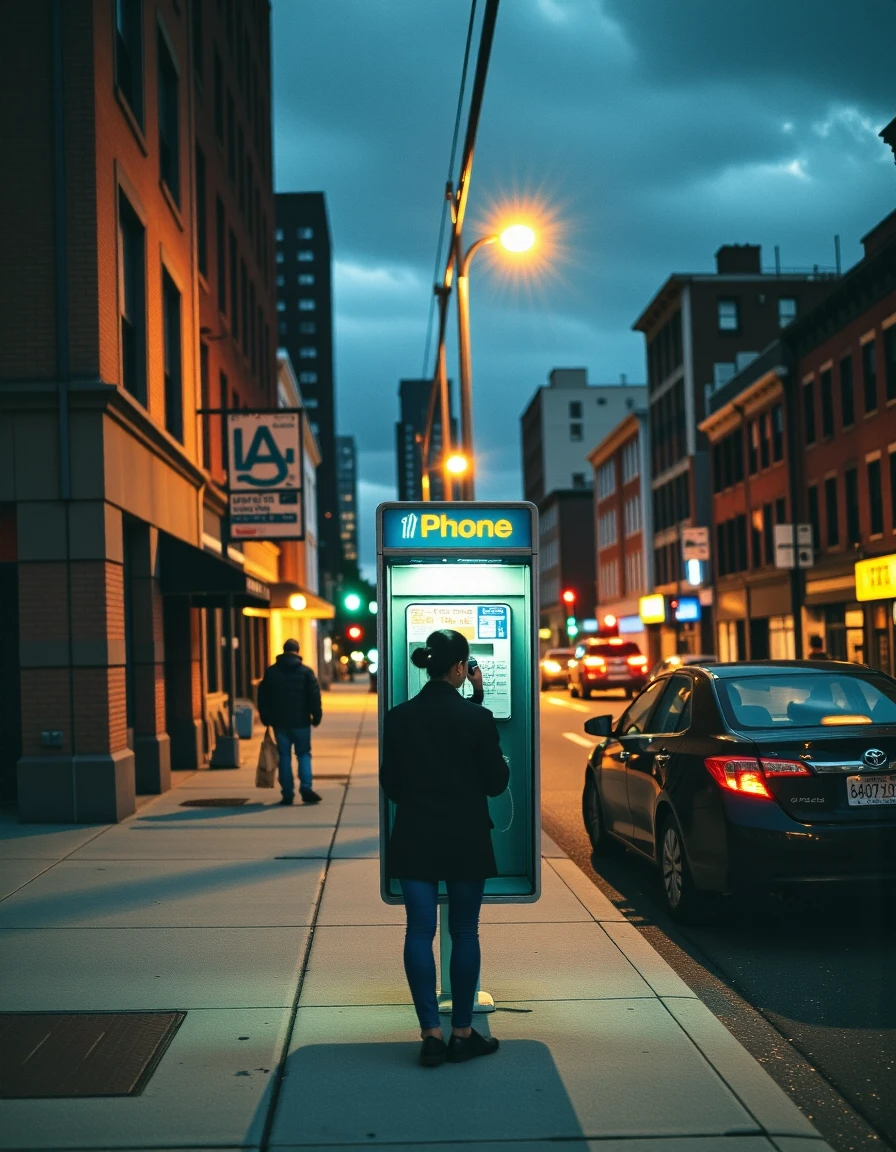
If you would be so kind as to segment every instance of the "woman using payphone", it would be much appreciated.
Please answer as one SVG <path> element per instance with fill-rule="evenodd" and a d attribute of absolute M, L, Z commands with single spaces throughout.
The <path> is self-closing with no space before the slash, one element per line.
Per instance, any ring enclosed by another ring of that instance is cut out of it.
<path fill-rule="evenodd" d="M 481 1036 L 471 1027 L 473 1003 L 480 967 L 478 924 L 485 879 L 497 875 L 487 797 L 500 795 L 508 786 L 509 770 L 502 754 L 497 727 L 491 712 L 482 706 L 482 674 L 470 664 L 469 641 L 458 631 L 443 629 L 429 634 L 425 646 L 412 652 L 411 662 L 427 671 L 428 681 L 415 697 L 390 709 L 385 715 L 380 782 L 388 798 L 396 804 L 396 814 L 386 856 L 387 874 L 399 881 L 405 903 L 407 922 L 403 960 L 423 1040 L 420 1060 L 424 1067 L 463 1061 L 498 1050 L 498 1040 Z M 452 1035 L 446 1046 L 439 1022 L 433 942 L 436 930 L 439 880 L 446 882 L 451 940 Z M 465 700 L 458 691 L 468 678 L 474 689 L 473 699 Z"/>

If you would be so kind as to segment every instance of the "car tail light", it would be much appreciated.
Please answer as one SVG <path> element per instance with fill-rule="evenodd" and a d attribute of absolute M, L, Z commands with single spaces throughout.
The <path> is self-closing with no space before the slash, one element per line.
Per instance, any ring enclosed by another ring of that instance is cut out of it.
<path fill-rule="evenodd" d="M 758 760 L 744 757 L 723 757 L 706 757 L 705 765 L 712 776 L 722 787 L 736 792 L 771 798 Z"/>
<path fill-rule="evenodd" d="M 583 662 L 586 667 L 596 668 L 605 666 L 605 662 L 603 658 L 598 656 L 586 656 Z"/>
<path fill-rule="evenodd" d="M 627 658 L 627 664 L 634 668 L 645 668 L 647 664 L 647 657 L 640 655 L 634 655 Z"/>
<path fill-rule="evenodd" d="M 798 761 L 792 761 L 761 758 L 760 762 L 764 775 L 770 777 L 812 776 L 811 770 L 806 764 Z"/>

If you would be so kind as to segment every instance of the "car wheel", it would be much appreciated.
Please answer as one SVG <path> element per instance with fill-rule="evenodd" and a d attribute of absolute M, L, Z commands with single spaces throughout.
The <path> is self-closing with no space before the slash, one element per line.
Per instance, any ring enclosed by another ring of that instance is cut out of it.
<path fill-rule="evenodd" d="M 661 831 L 659 857 L 663 894 L 666 908 L 672 918 L 681 923 L 696 924 L 708 919 L 711 911 L 709 896 L 695 887 L 688 865 L 683 838 L 677 820 L 671 815 L 666 818 Z"/>
<path fill-rule="evenodd" d="M 570 694 L 573 698 L 577 698 L 579 696 L 579 692 L 577 688 L 571 680 L 569 682 L 569 688 Z"/>
<path fill-rule="evenodd" d="M 590 688 L 582 687 L 581 691 L 581 695 L 582 699 L 587 700 L 591 699 L 592 692 Z"/>
<path fill-rule="evenodd" d="M 638 688 L 631 687 L 626 690 L 627 699 L 634 699 L 638 692 Z"/>
<path fill-rule="evenodd" d="M 606 830 L 598 791 L 594 776 L 589 767 L 586 771 L 586 777 L 582 800 L 582 813 L 585 829 L 591 843 L 593 856 L 605 857 L 619 847 L 618 843 Z"/>

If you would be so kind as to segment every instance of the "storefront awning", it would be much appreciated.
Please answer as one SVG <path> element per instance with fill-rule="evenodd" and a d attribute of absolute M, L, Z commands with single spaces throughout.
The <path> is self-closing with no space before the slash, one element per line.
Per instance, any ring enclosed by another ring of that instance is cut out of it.
<path fill-rule="evenodd" d="M 270 607 L 292 613 L 298 616 L 317 619 L 332 619 L 335 615 L 334 605 L 298 584 L 290 582 L 280 582 L 272 585 Z"/>
<path fill-rule="evenodd" d="M 159 562 L 161 591 L 163 595 L 187 595 L 195 605 L 206 607 L 224 607 L 230 598 L 235 607 L 267 607 L 271 599 L 271 590 L 268 585 L 250 576 L 238 565 L 213 553 L 190 544 L 166 533 L 159 532 Z"/>

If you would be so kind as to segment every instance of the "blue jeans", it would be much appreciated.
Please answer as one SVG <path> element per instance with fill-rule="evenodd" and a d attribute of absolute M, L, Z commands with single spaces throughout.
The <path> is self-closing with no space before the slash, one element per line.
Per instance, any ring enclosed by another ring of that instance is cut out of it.
<path fill-rule="evenodd" d="M 295 789 L 292 768 L 292 749 L 295 748 L 298 764 L 299 788 L 303 791 L 311 790 L 312 786 L 311 727 L 274 729 L 279 755 L 279 783 L 284 797 L 293 797 Z"/>
<path fill-rule="evenodd" d="M 405 970 L 421 1030 L 440 1027 L 436 986 L 436 969 L 432 946 L 437 924 L 438 886 L 437 882 L 402 879 L 400 883 L 405 902 L 407 923 L 403 957 Z M 472 1025 L 473 1001 L 479 976 L 481 958 L 478 931 L 478 922 L 484 887 L 484 881 L 447 881 L 449 928 L 452 942 L 450 968 L 452 1003 L 452 1027 L 465 1028 Z"/>

